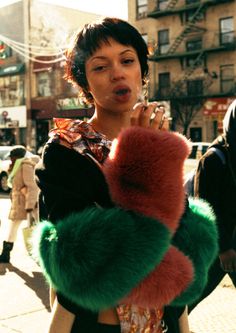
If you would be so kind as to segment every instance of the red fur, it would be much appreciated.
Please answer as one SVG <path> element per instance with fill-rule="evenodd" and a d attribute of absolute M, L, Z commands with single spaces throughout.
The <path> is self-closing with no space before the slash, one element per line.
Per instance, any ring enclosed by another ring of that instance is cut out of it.
<path fill-rule="evenodd" d="M 114 202 L 122 207 L 157 219 L 168 227 L 173 233 L 176 229 L 180 218 L 184 210 L 183 166 L 184 162 L 190 151 L 190 147 L 186 138 L 180 134 L 163 131 L 158 131 L 137 127 L 132 127 L 121 132 L 117 142 L 112 147 L 111 153 L 104 165 L 104 170 L 105 176 L 108 182 L 112 198 Z"/>
<path fill-rule="evenodd" d="M 162 307 L 170 303 L 173 299 L 181 294 L 189 285 L 193 278 L 193 270 L 191 261 L 180 251 L 176 248 L 172 246 L 168 251 L 162 261 L 160 265 L 156 267 L 154 271 L 149 274 L 138 286 L 134 288 L 131 292 L 122 302 L 129 304 L 135 304 L 144 307 Z"/>
<path fill-rule="evenodd" d="M 183 183 L 183 168 L 184 162 L 190 151 L 190 146 L 186 138 L 181 135 L 176 133 L 155 131 L 138 127 L 133 127 L 123 131 L 118 138 L 113 144 L 110 154 L 104 165 L 104 173 L 107 180 L 113 201 L 125 209 L 128 209 L 156 219 L 167 226 L 171 232 L 175 231 L 177 227 L 184 210 L 185 198 Z M 193 279 L 193 269 L 192 262 L 180 251 L 176 248 L 170 247 L 160 264 L 137 286 L 130 293 L 122 302 L 136 304 L 145 307 L 151 307 L 162 306 L 170 303 L 173 299 L 181 294 L 187 287 Z"/>

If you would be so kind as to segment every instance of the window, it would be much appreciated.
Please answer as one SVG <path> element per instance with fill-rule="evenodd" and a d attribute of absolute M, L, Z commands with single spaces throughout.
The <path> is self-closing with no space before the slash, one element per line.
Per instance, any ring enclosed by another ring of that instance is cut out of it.
<path fill-rule="evenodd" d="M 233 17 L 229 17 L 229 18 L 220 19 L 220 45 L 222 45 L 232 43 L 234 42 L 234 28 Z"/>
<path fill-rule="evenodd" d="M 170 91 L 170 73 L 168 72 L 164 73 L 160 73 L 159 76 L 159 93 L 161 97 L 165 97 L 169 95 Z"/>
<path fill-rule="evenodd" d="M 159 0 L 157 4 L 157 5 L 158 10 L 165 10 L 167 7 L 167 3 L 168 5 L 169 0 Z"/>
<path fill-rule="evenodd" d="M 188 56 L 186 59 L 186 67 L 198 67 L 202 65 L 203 65 L 203 63 L 204 59 L 202 58 L 198 59 L 198 54 L 197 56 L 195 55 L 193 56 Z"/>
<path fill-rule="evenodd" d="M 38 72 L 36 76 L 37 82 L 37 96 L 42 97 L 51 96 L 52 94 L 51 88 L 52 86 L 51 73 L 47 71 L 42 71 L 44 72 Z"/>
<path fill-rule="evenodd" d="M 198 39 L 194 40 L 191 40 L 186 42 L 186 50 L 189 51 L 193 51 L 202 49 L 202 39 Z"/>
<path fill-rule="evenodd" d="M 186 0 L 186 4 L 188 5 L 189 4 L 199 3 L 201 1 L 199 0 Z"/>
<path fill-rule="evenodd" d="M 225 66 L 220 66 L 220 78 L 221 92 L 224 93 L 230 92 L 234 90 L 235 84 L 234 79 L 235 81 L 234 74 L 234 65 L 223 65 Z"/>
<path fill-rule="evenodd" d="M 6 106 L 16 106 L 23 105 L 24 103 L 24 79 L 22 75 L 20 75 L 14 76 L 16 75 L 12 76 L 0 77 L 0 107 Z"/>
<path fill-rule="evenodd" d="M 137 16 L 138 20 L 140 18 L 142 18 L 146 17 L 147 13 L 148 5 L 148 1 L 146 0 L 137 0 L 136 4 Z"/>
<path fill-rule="evenodd" d="M 166 53 L 168 51 L 169 47 L 169 30 L 167 29 L 163 30 L 158 31 L 158 43 L 159 53 L 162 54 Z"/>
<path fill-rule="evenodd" d="M 204 13 L 203 11 L 198 13 L 199 14 L 195 14 L 197 13 L 197 10 L 195 9 L 190 9 L 192 10 L 188 10 L 186 13 L 186 22 L 192 21 L 194 18 L 194 21 L 200 21 L 204 19 Z"/>
<path fill-rule="evenodd" d="M 203 95 L 203 80 L 198 79 L 200 80 L 195 80 L 187 81 L 187 94 L 191 96 L 202 95 Z"/>

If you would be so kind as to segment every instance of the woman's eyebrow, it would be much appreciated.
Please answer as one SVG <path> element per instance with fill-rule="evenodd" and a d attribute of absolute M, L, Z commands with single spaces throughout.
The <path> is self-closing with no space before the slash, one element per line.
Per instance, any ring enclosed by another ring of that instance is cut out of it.
<path fill-rule="evenodd" d="M 106 56 L 100 55 L 102 56 L 98 55 L 96 56 L 94 56 L 89 59 L 88 58 L 88 62 L 93 62 L 91 61 L 98 59 L 100 60 L 103 59 L 101 60 L 105 59 L 109 58 Z M 121 55 L 122 55 L 129 52 L 135 53 L 134 52 L 132 49 L 126 49 L 124 50 L 118 54 Z"/>

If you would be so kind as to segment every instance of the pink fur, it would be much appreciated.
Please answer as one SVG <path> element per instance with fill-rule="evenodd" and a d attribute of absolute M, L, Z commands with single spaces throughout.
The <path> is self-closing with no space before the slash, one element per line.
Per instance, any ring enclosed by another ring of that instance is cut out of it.
<path fill-rule="evenodd" d="M 184 162 L 190 151 L 190 146 L 186 138 L 181 135 L 176 133 L 155 131 L 138 127 L 133 127 L 123 131 L 118 138 L 113 144 L 110 154 L 104 165 L 104 173 L 107 180 L 113 201 L 124 209 L 128 209 L 156 219 L 167 226 L 173 234 L 176 229 L 184 210 L 185 198 L 183 184 L 183 168 Z M 133 289 L 130 293 L 122 302 L 135 304 L 145 307 L 161 307 L 169 303 L 183 292 L 193 279 L 193 268 L 192 263 L 183 253 L 171 245 L 163 259 L 159 265 L 137 286 Z"/>
<path fill-rule="evenodd" d="M 188 286 L 192 280 L 193 276 L 193 270 L 191 261 L 180 251 L 176 247 L 171 246 L 162 261 L 160 265 L 156 267 L 154 271 L 149 274 L 138 286 L 134 288 L 131 292 L 122 302 L 129 304 L 135 304 L 144 307 L 162 307 L 170 303 L 173 299 L 181 294 Z"/>
<path fill-rule="evenodd" d="M 184 210 L 183 166 L 184 162 L 190 151 L 190 146 L 186 138 L 179 134 L 166 131 L 158 131 L 137 127 L 132 127 L 123 131 L 118 138 L 117 142 L 113 144 L 110 155 L 104 165 L 104 173 L 109 185 L 111 195 L 114 202 L 122 207 L 157 219 L 168 227 L 173 233 L 176 229 L 180 218 Z"/>

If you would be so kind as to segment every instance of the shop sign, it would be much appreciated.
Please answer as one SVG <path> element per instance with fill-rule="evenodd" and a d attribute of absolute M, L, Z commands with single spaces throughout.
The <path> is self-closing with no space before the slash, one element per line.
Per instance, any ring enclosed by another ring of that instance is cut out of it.
<path fill-rule="evenodd" d="M 25 70 L 25 64 L 23 63 L 19 63 L 21 64 L 16 64 L 6 67 L 4 67 L 0 68 L 0 76 L 14 75 L 23 73 Z"/>
<path fill-rule="evenodd" d="M 0 108 L 0 128 L 18 128 L 18 127 L 22 128 L 26 127 L 27 119 L 26 105 L 22 106 L 10 107 L 4 107 Z"/>
<path fill-rule="evenodd" d="M 221 98 L 208 98 L 203 107 L 203 115 L 206 116 L 224 116 L 224 115 L 226 112 L 228 107 L 235 98 L 234 97 L 226 98 L 228 97 L 223 97 Z"/>
<path fill-rule="evenodd" d="M 64 110 L 77 109 L 81 109 L 88 108 L 88 106 L 83 103 L 82 102 L 79 98 L 66 98 L 64 99 L 58 99 L 57 102 L 57 106 L 58 110 Z"/>

